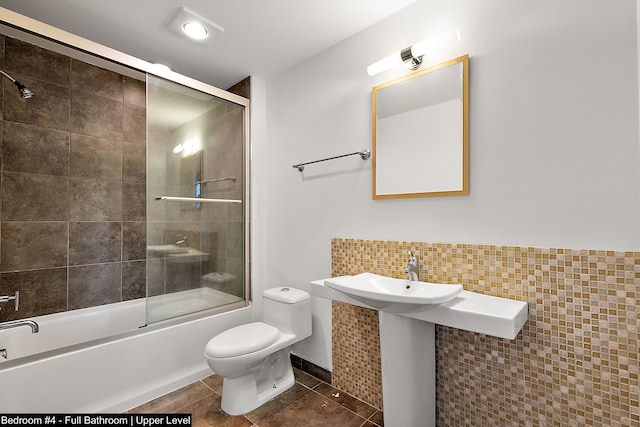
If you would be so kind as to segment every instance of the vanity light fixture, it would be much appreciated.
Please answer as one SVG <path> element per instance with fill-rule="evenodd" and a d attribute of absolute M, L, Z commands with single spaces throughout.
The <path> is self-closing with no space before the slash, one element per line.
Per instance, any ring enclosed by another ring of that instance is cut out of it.
<path fill-rule="evenodd" d="M 424 55 L 429 54 L 448 42 L 460 40 L 460 30 L 455 31 L 430 39 L 424 40 L 390 55 L 368 66 L 367 71 L 370 76 L 377 74 L 399 65 L 404 64 L 411 70 L 417 70 L 422 64 Z"/>
<path fill-rule="evenodd" d="M 182 37 L 187 36 L 192 41 L 202 44 L 209 43 L 215 35 L 224 31 L 222 27 L 212 22 L 184 7 L 180 7 L 167 24 L 170 29 Z"/>

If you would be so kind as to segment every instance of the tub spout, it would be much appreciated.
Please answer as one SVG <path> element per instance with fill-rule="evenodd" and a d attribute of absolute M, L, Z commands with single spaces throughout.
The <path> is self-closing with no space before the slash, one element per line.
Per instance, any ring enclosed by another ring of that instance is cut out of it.
<path fill-rule="evenodd" d="M 31 327 L 32 333 L 39 333 L 39 325 L 35 321 L 31 320 L 15 320 L 17 321 L 12 321 L 0 323 L 0 330 L 13 328 L 23 326 L 27 326 Z"/>

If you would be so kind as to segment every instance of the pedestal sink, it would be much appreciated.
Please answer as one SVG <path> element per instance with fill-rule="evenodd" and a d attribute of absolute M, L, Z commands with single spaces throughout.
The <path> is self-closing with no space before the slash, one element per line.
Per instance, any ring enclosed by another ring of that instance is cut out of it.
<path fill-rule="evenodd" d="M 431 427 L 436 425 L 435 390 L 435 323 L 513 340 L 526 322 L 528 314 L 528 304 L 523 302 L 464 291 L 461 285 L 437 284 L 396 279 L 369 273 L 353 276 L 344 276 L 311 282 L 311 295 L 379 310 L 379 324 L 381 349 L 384 420 L 387 427 Z"/>
<path fill-rule="evenodd" d="M 462 285 L 447 285 L 413 281 L 391 278 L 370 273 L 365 273 L 355 276 L 347 276 L 325 280 L 324 284 L 329 287 L 354 298 L 368 305 L 388 312 L 399 313 L 404 313 L 424 309 L 423 305 L 438 304 L 451 300 L 463 290 Z"/>

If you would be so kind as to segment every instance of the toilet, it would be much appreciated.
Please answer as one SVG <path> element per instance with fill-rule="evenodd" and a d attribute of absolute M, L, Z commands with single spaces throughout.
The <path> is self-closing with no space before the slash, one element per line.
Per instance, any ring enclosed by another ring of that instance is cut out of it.
<path fill-rule="evenodd" d="M 209 366 L 214 372 L 223 377 L 223 387 L 221 407 L 228 415 L 241 415 L 251 411 L 277 396 L 294 385 L 295 381 L 290 359 L 290 349 L 293 344 L 311 335 L 311 305 L 310 296 L 307 292 L 294 288 L 278 287 L 263 291 L 263 321 L 245 324 L 227 330 L 213 337 L 206 345 L 204 354 Z"/>

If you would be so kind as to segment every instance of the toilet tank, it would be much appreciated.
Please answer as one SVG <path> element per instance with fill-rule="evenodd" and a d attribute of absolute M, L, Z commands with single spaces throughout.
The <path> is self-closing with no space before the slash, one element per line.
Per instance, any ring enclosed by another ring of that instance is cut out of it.
<path fill-rule="evenodd" d="M 311 335 L 311 302 L 309 293 L 298 289 L 286 287 L 278 287 L 266 290 L 263 294 L 263 322 L 278 328 L 283 333 L 293 334 L 299 338 L 304 338 Z"/>

